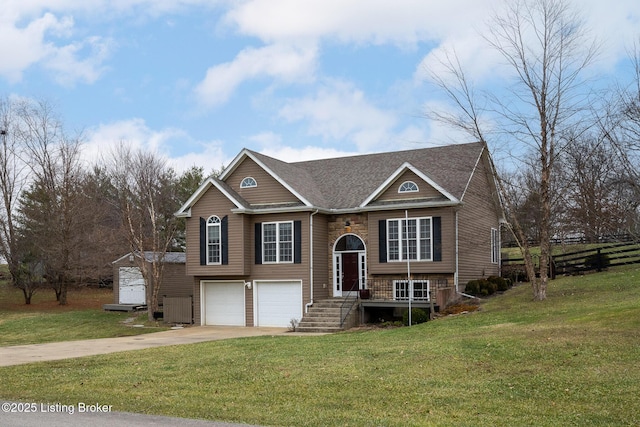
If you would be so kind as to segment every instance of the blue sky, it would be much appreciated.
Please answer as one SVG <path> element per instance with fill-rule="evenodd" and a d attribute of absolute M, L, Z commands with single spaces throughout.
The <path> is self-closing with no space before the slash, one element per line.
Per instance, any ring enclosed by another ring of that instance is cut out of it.
<path fill-rule="evenodd" d="M 425 80 L 424 68 L 435 69 L 435 57 L 453 46 L 472 79 L 480 86 L 491 83 L 501 60 L 485 47 L 479 35 L 490 16 L 504 4 L 499 0 L 248 0 L 244 1 L 182 0 L 5 0 L 0 5 L 0 95 L 41 98 L 54 102 L 68 129 L 84 131 L 86 159 L 94 159 L 120 141 L 160 153 L 179 171 L 194 164 L 209 170 L 228 163 L 244 146 L 287 161 L 439 145 L 465 139 L 423 117 L 426 108 L 441 101 Z M 640 3 L 636 0 L 582 0 L 579 5 L 594 36 L 602 42 L 602 52 L 592 71 L 608 79 L 623 78 L 628 51 L 640 38 Z"/>

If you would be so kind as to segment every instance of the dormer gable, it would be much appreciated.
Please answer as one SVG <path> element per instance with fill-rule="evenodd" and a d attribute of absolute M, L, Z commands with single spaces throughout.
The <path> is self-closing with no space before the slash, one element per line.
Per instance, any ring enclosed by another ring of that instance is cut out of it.
<path fill-rule="evenodd" d="M 360 207 L 363 208 L 375 202 L 406 201 L 417 199 L 425 201 L 431 199 L 435 202 L 459 203 L 459 200 L 425 174 L 409 163 L 410 162 L 406 162 L 397 169 L 361 203 Z"/>
<path fill-rule="evenodd" d="M 203 183 L 200 186 L 192 195 L 174 215 L 178 217 L 186 218 L 191 217 L 191 209 L 193 205 L 197 203 L 203 195 L 213 187 L 233 203 L 237 209 L 244 209 L 247 207 L 247 203 L 237 194 L 225 184 L 225 183 L 214 177 L 210 177 Z"/>
<path fill-rule="evenodd" d="M 300 194 L 280 175 L 262 161 L 264 157 L 258 155 L 244 148 L 233 160 L 220 176 L 221 180 L 240 195 L 249 205 L 271 205 L 301 203 L 306 206 L 311 206 L 307 199 Z M 288 164 L 273 159 L 274 162 L 279 162 L 286 166 Z"/>

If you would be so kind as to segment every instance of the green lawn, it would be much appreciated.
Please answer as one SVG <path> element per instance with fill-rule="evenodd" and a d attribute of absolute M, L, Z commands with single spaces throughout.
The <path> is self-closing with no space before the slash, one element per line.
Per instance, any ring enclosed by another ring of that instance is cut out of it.
<path fill-rule="evenodd" d="M 118 410 L 269 425 L 296 426 L 609 426 L 640 425 L 640 267 L 628 268 L 608 272 L 551 281 L 546 302 L 532 303 L 530 288 L 524 284 L 485 302 L 479 312 L 448 317 L 409 328 L 360 331 L 323 336 L 287 336 L 250 338 L 153 349 L 70 360 L 0 368 L 0 399 L 73 404 L 90 401 L 111 405 Z"/>
<path fill-rule="evenodd" d="M 106 312 L 102 310 L 102 305 L 114 301 L 111 289 L 86 288 L 88 287 L 69 289 L 68 305 L 62 307 L 56 302 L 54 292 L 49 289 L 39 290 L 34 296 L 30 305 L 25 305 L 21 291 L 12 287 L 5 281 L 0 281 L 0 346 L 44 343 L 49 342 L 135 335 L 168 329 L 164 325 L 147 322 L 147 314 Z M 124 324 L 124 320 L 131 317 L 136 317 L 135 323 L 146 324 L 146 328 L 133 328 Z"/>

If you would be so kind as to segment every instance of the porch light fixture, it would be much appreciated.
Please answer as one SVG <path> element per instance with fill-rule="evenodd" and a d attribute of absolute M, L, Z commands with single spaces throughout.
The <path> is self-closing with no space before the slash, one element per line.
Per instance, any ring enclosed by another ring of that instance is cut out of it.
<path fill-rule="evenodd" d="M 250 282 L 246 282 L 244 283 L 247 288 L 247 289 L 251 289 L 252 287 L 252 283 Z"/>
<path fill-rule="evenodd" d="M 351 226 L 350 221 L 346 221 L 345 226 L 345 231 L 348 232 L 346 233 L 351 232 Z"/>

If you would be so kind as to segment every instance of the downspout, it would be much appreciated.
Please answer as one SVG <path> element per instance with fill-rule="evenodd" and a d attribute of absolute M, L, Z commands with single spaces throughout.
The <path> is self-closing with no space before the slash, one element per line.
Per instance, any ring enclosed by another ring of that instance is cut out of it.
<path fill-rule="evenodd" d="M 309 259 L 310 265 L 309 269 L 310 271 L 310 275 L 309 279 L 310 283 L 310 302 L 305 305 L 305 313 L 308 313 L 309 308 L 313 305 L 314 301 L 313 299 L 314 285 L 313 272 L 314 274 L 313 268 L 314 264 L 313 253 L 313 248 L 314 244 L 313 237 L 313 216 L 317 214 L 318 210 L 316 208 L 316 211 L 311 213 L 310 217 L 309 230 L 309 234 L 310 248 L 309 252 L 310 260 Z"/>

